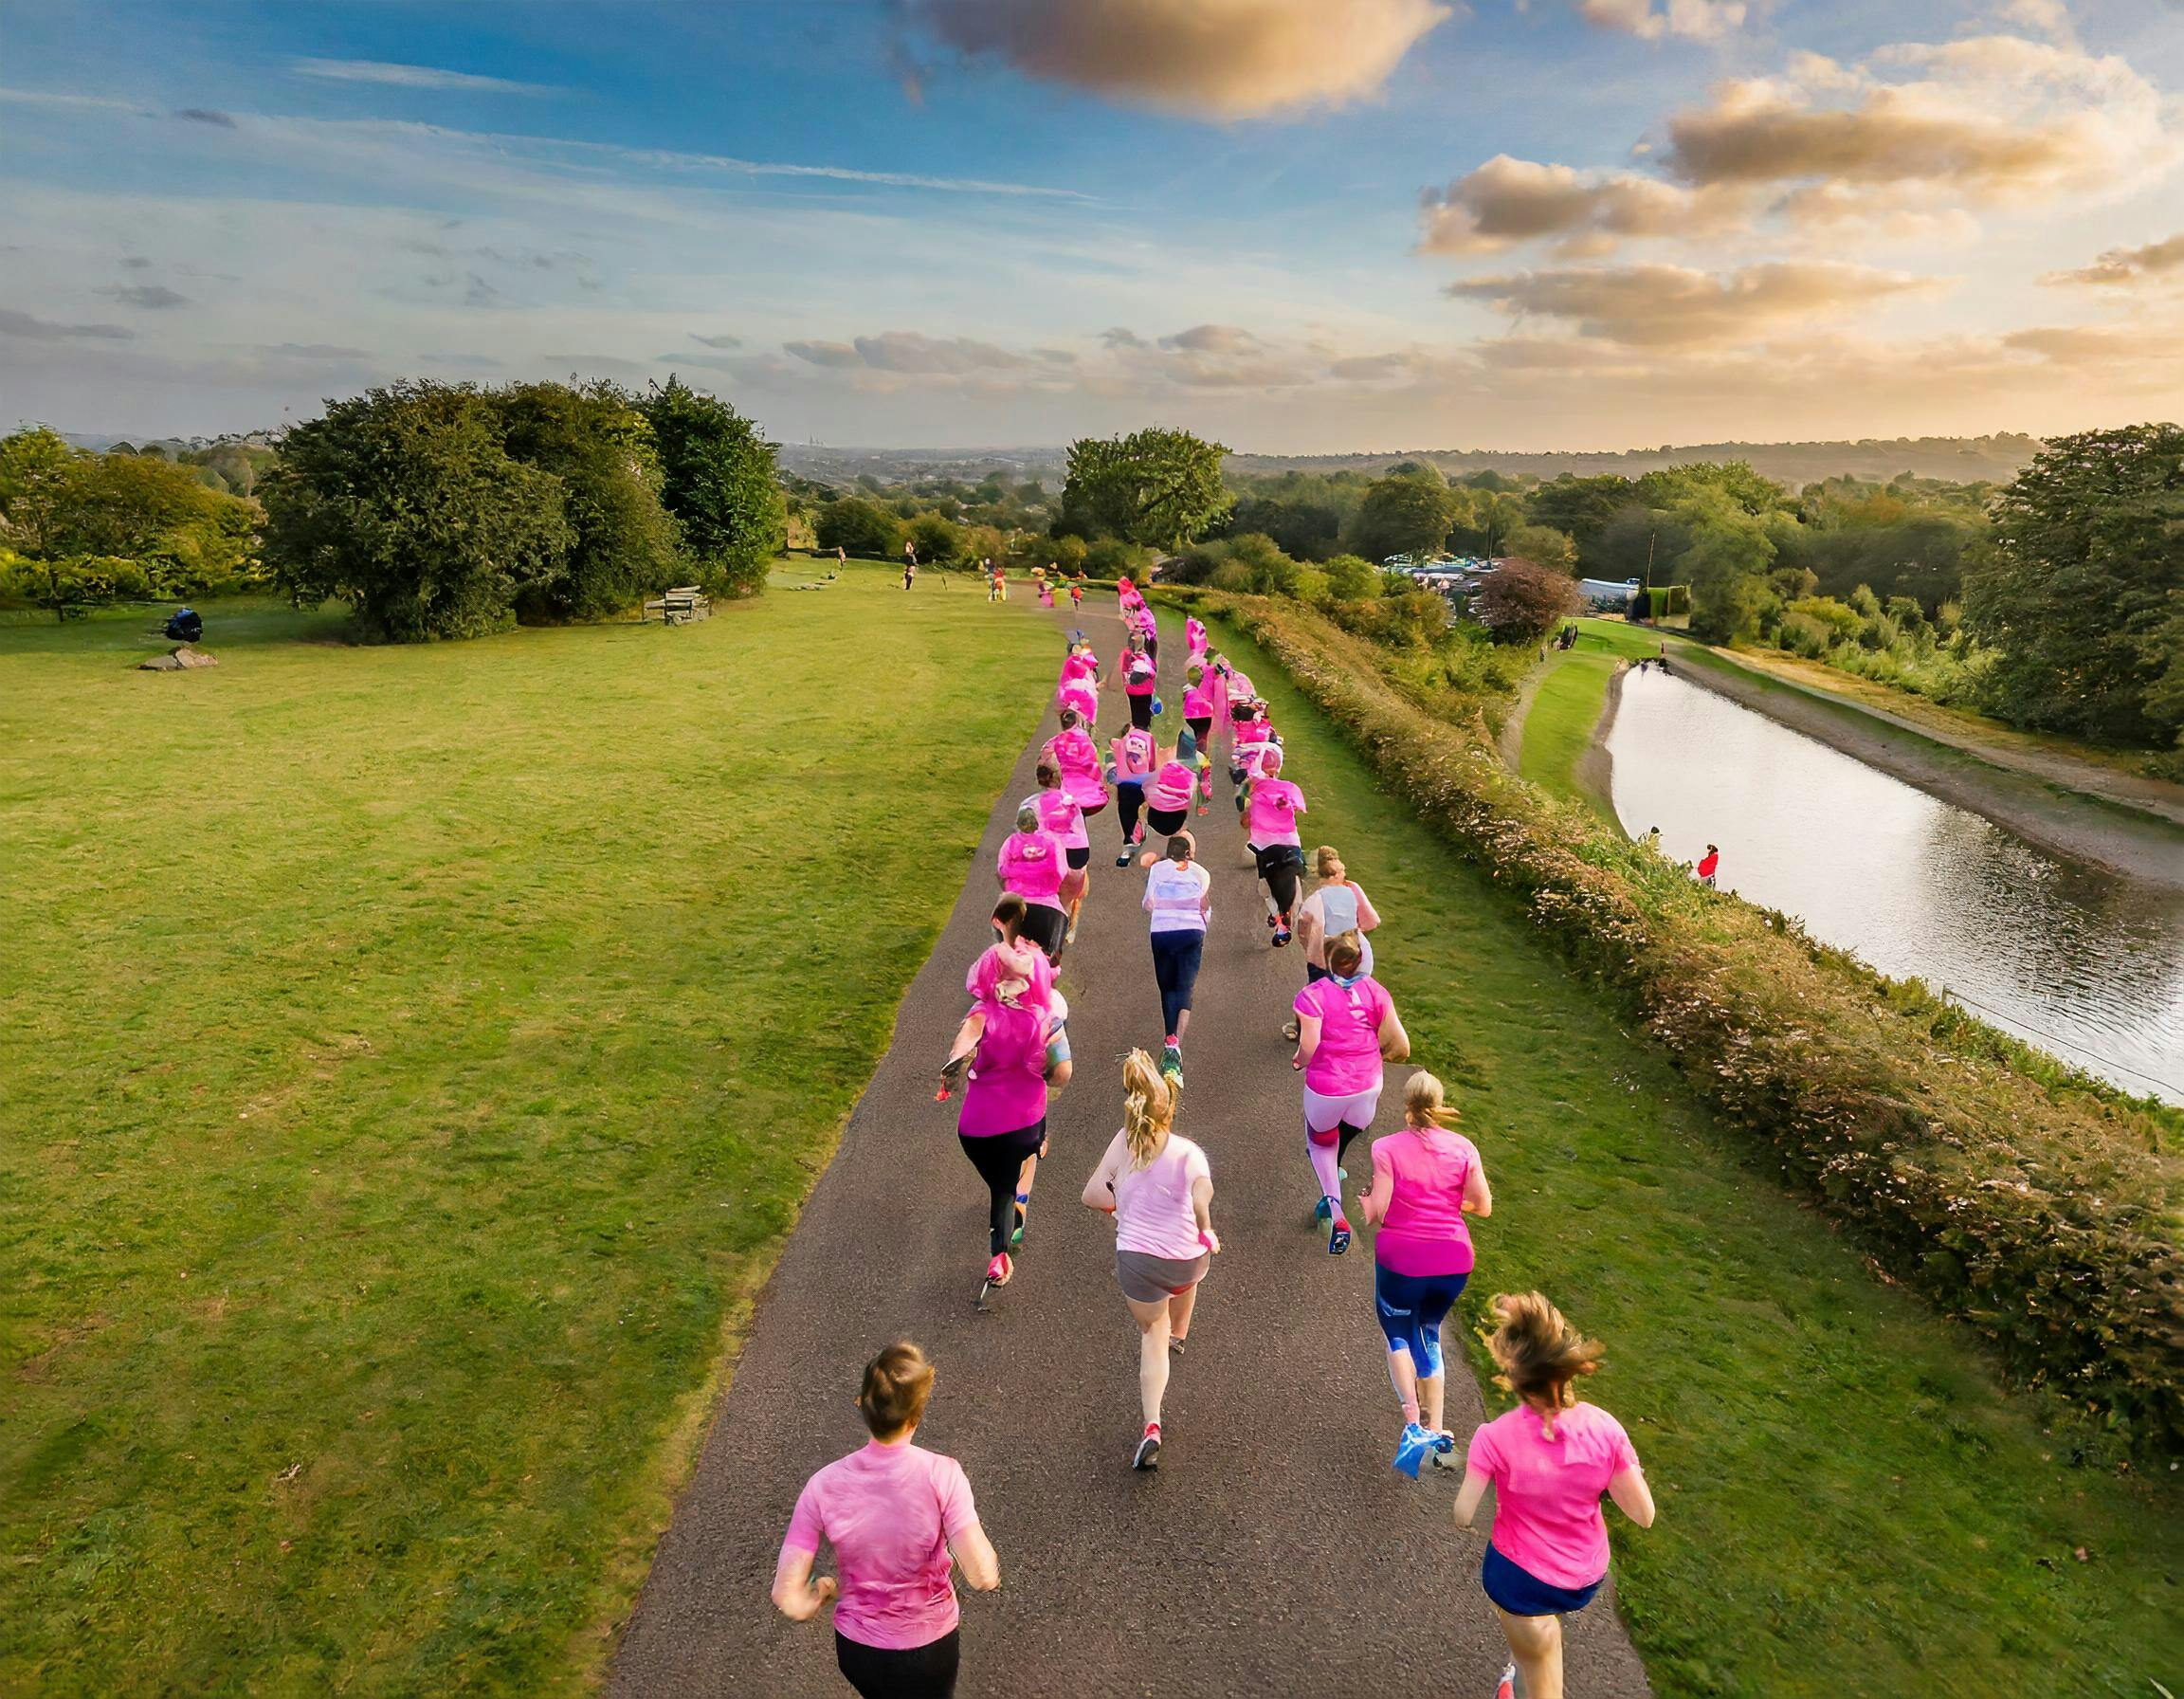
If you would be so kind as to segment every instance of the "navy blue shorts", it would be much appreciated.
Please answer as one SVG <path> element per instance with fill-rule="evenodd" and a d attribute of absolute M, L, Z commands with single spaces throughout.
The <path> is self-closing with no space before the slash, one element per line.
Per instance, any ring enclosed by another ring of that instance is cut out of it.
<path fill-rule="evenodd" d="M 1482 1585 L 1491 1602 L 1511 1616 L 1529 1617 L 1557 1616 L 1576 1612 L 1590 1603 L 1601 1585 L 1601 1580 L 1580 1588 L 1558 1587 L 1538 1579 L 1503 1555 L 1489 1541 L 1482 1568 Z"/>
<path fill-rule="evenodd" d="M 1410 1356 L 1414 1374 L 1429 1379 L 1443 1372 L 1439 1328 L 1467 1282 L 1467 1272 L 1415 1276 L 1401 1274 L 1376 1263 L 1374 1273 L 1376 1313 L 1390 1350 L 1404 1350 Z"/>

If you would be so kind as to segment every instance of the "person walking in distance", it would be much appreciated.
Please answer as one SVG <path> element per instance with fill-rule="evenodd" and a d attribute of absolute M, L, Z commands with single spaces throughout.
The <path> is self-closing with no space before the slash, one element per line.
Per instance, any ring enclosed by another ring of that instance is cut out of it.
<path fill-rule="evenodd" d="M 1180 1087 L 1182 1068 L 1181 1044 L 1187 1033 L 1193 993 L 1210 913 L 1210 872 L 1193 860 L 1194 848 L 1188 833 L 1169 837 L 1164 858 L 1151 864 L 1142 906 L 1150 917 L 1150 939 L 1165 1037 L 1161 1067 Z"/>
<path fill-rule="evenodd" d="M 1720 860 L 1719 846 L 1709 843 L 1703 855 L 1698 863 L 1695 870 L 1700 883 L 1710 888 L 1716 887 Z"/>
<path fill-rule="evenodd" d="M 1183 1353 L 1199 1285 L 1221 1244 L 1210 1219 L 1213 1190 L 1209 1162 L 1201 1146 L 1173 1131 L 1181 1081 L 1157 1072 L 1144 1050 L 1134 1050 L 1123 1062 L 1124 1122 L 1086 1184 L 1082 1197 L 1086 1206 L 1113 1214 L 1117 1231 L 1116 1275 L 1132 1318 L 1139 1327 L 1139 1387 L 1143 1428 L 1131 1460 L 1134 1470 L 1156 1469 L 1162 1449 L 1161 1415 L 1172 1356 Z"/>
<path fill-rule="evenodd" d="M 1426 1454 L 1452 1452 L 1455 1438 L 1444 1426 L 1446 1390 L 1439 1330 L 1474 1268 L 1474 1251 L 1465 1215 L 1489 1216 L 1493 1197 L 1473 1142 L 1453 1130 L 1458 1119 L 1438 1078 L 1420 1070 L 1405 1086 L 1403 1128 L 1371 1144 L 1373 1179 L 1359 1205 L 1366 1224 L 1380 1224 L 1374 1241 L 1375 1308 L 1388 1347 L 1388 1368 L 1405 1421 L 1394 1466 L 1414 1477 Z"/>
<path fill-rule="evenodd" d="M 1328 1253 L 1338 1256 L 1347 1251 L 1352 1235 L 1341 1199 L 1342 1160 L 1352 1140 L 1372 1126 L 1383 1083 L 1383 1062 L 1407 1059 L 1410 1045 L 1389 993 L 1362 971 L 1362 943 L 1355 934 L 1346 933 L 1330 941 L 1326 949 L 1328 977 L 1306 986 L 1294 1001 L 1301 1032 L 1292 1066 L 1303 1071 L 1303 1113 L 1308 1157 L 1322 1194 L 1315 1215 L 1330 1223 Z"/>
<path fill-rule="evenodd" d="M 1607 1575 L 1611 1547 L 1599 1502 L 1604 1491 L 1640 1529 L 1652 1526 L 1656 1509 L 1642 1466 L 1624 1428 L 1608 1412 L 1574 1398 L 1574 1383 L 1597 1369 L 1604 1347 L 1583 1337 L 1540 1292 L 1496 1298 L 1502 1321 L 1487 1346 L 1520 1403 L 1474 1431 L 1453 1515 L 1458 1527 L 1469 1528 L 1489 1485 L 1496 1490 L 1495 1514 L 1482 1569 L 1482 1584 L 1499 1616 L 1511 1653 L 1496 1699 L 1563 1699 L 1563 1616 L 1586 1607 Z"/>
<path fill-rule="evenodd" d="M 979 1521 L 970 1484 L 958 1462 L 913 1444 L 933 1387 L 936 1371 L 918 1345 L 904 1340 L 886 1347 L 865 1366 L 856 1404 L 871 1437 L 864 1447 L 823 1467 L 803 1486 L 783 1542 L 771 1594 L 774 1605 L 794 1622 L 811 1621 L 832 1600 L 837 1667 L 853 1690 L 866 1699 L 947 1699 L 955 1692 L 960 1658 L 960 1611 L 950 1571 L 954 1563 L 973 1589 L 991 1592 L 1001 1584 L 997 1556 Z M 812 1580 L 821 1544 L 831 1545 L 837 1575 Z"/>
<path fill-rule="evenodd" d="M 1320 883 L 1302 904 L 1297 917 L 1297 936 L 1304 949 L 1307 985 L 1326 976 L 1324 952 L 1327 940 L 1347 931 L 1356 931 L 1363 948 L 1362 973 L 1374 973 L 1374 955 L 1369 935 L 1380 921 L 1363 888 L 1348 878 L 1345 865 L 1332 846 L 1320 846 L 1314 853 L 1315 869 Z M 1299 1037 L 1294 1015 L 1283 1030 L 1283 1036 L 1293 1042 Z"/>

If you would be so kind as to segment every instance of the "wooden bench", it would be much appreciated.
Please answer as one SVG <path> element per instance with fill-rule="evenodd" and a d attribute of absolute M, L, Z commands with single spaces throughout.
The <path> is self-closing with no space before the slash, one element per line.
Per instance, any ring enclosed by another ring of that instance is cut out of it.
<path fill-rule="evenodd" d="M 669 627 L 694 622 L 710 616 L 710 598 L 697 586 L 669 588 L 661 598 L 645 602 L 641 618 L 648 619 L 656 614 Z"/>

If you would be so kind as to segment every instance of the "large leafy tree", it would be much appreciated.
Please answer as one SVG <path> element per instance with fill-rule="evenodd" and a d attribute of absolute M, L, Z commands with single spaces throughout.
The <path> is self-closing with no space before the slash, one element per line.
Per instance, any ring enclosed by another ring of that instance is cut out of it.
<path fill-rule="evenodd" d="M 1376 563 L 1397 554 L 1412 555 L 1438 551 L 1445 544 L 1454 519 L 1455 502 L 1437 471 L 1429 477 L 1395 472 L 1374 481 L 1368 488 L 1353 523 L 1350 544 L 1352 551 Z"/>
<path fill-rule="evenodd" d="M 864 497 L 843 497 L 820 507 L 813 525 L 818 547 L 830 551 L 838 547 L 850 555 L 888 560 L 901 556 L 904 533 L 901 521 L 889 509 Z"/>
<path fill-rule="evenodd" d="M 1149 547 L 1174 551 L 1202 534 L 1224 512 L 1230 499 L 1220 475 L 1227 448 L 1184 430 L 1152 428 L 1119 438 L 1084 438 L 1070 445 L 1058 532 L 1093 538 L 1109 537 Z"/>
<path fill-rule="evenodd" d="M 1619 475 L 1610 474 L 1580 478 L 1569 473 L 1531 492 L 1526 504 L 1531 522 L 1562 532 L 1573 539 L 1582 565 L 1594 565 L 1592 552 L 1607 525 L 1636 500 L 1632 482 Z"/>
<path fill-rule="evenodd" d="M 1967 629 L 2001 652 L 1982 685 L 1987 706 L 2012 722 L 2116 743 L 2168 743 L 2184 722 L 2178 688 L 2184 605 L 2184 426 L 2149 424 L 2069 436 L 2051 443 L 1995 501 L 1993 539 L 1966 567 L 1964 614 Z"/>
<path fill-rule="evenodd" d="M 45 551 L 53 557 L 101 557 L 137 561 L 152 594 L 189 593 L 233 579 L 256 544 L 259 514 L 256 504 L 202 484 L 194 469 L 147 455 L 82 455 L 67 463 L 46 525 Z"/>
<path fill-rule="evenodd" d="M 672 375 L 664 386 L 654 384 L 637 405 L 648 422 L 664 480 L 663 501 L 681 524 L 683 543 L 696 562 L 697 580 L 714 594 L 751 594 L 762 588 L 770 563 L 784 542 L 786 522 L 783 496 L 776 479 L 775 447 L 728 403 L 687 387 Z"/>
<path fill-rule="evenodd" d="M 1518 557 L 1505 560 L 1483 581 L 1472 602 L 1474 615 L 1492 631 L 1498 642 L 1535 642 L 1563 619 L 1580 611 L 1583 605 L 1575 582 L 1566 572 Z"/>
<path fill-rule="evenodd" d="M 324 416 L 288 430 L 278 466 L 259 486 L 268 513 L 266 554 L 281 580 L 299 598 L 347 598 L 366 630 L 395 640 L 473 636 L 510 626 L 520 589 L 559 574 L 574 537 L 564 515 L 561 481 L 555 474 L 518 462 L 505 451 L 500 411 L 474 387 L 407 381 L 330 405 Z"/>
<path fill-rule="evenodd" d="M 63 438 L 48 429 L 38 427 L 18 431 L 0 441 L 0 519 L 5 519 L 13 541 L 28 556 L 46 556 L 56 510 L 63 499 L 68 475 L 79 455 Z"/>
<path fill-rule="evenodd" d="M 648 421 L 628 394 L 605 381 L 578 387 L 547 382 L 512 385 L 489 393 L 486 399 L 500 420 L 503 450 L 513 459 L 558 478 L 571 544 L 558 559 L 520 585 L 515 605 L 519 617 L 532 622 L 591 621 L 615 614 L 686 576 L 688 567 L 675 521 L 661 501 L 663 477 Z"/>

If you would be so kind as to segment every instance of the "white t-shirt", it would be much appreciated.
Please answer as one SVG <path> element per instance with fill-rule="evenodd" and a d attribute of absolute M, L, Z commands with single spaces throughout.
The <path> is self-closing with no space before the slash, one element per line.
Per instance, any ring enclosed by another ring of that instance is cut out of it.
<path fill-rule="evenodd" d="M 1143 1170 L 1131 1167 L 1125 1146 L 1113 1182 L 1119 1249 L 1174 1260 L 1194 1260 L 1202 1251 L 1192 1192 L 1195 1179 L 1210 1177 L 1210 1164 L 1202 1148 L 1187 1138 L 1171 1134 L 1162 1149 Z"/>
<path fill-rule="evenodd" d="M 1324 966 L 1325 940 L 1358 926 L 1358 888 L 1354 885 L 1321 885 L 1304 900 L 1301 912 L 1311 914 L 1319 928 L 1310 952 L 1322 958 L 1312 965 Z M 1364 955 L 1357 973 L 1369 976 L 1374 972 L 1374 957 L 1369 935 L 1360 932 L 1359 939 Z"/>
<path fill-rule="evenodd" d="M 1200 903 L 1210 887 L 1210 871 L 1194 861 L 1180 866 L 1166 857 L 1154 866 L 1147 877 L 1147 900 L 1152 932 L 1204 931 L 1210 922 L 1210 910 L 1201 914 Z"/>

